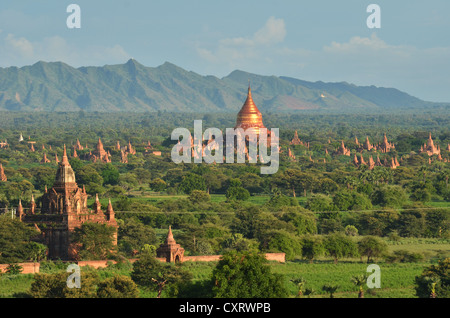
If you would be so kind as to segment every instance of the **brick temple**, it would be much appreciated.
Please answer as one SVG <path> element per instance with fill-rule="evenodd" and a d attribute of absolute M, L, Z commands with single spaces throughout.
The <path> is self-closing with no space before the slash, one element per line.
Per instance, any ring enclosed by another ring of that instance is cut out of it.
<path fill-rule="evenodd" d="M 79 247 L 72 240 L 72 236 L 75 229 L 81 227 L 84 222 L 92 222 L 106 224 L 115 228 L 116 232 L 114 239 L 114 244 L 117 244 L 117 230 L 118 226 L 115 217 L 114 211 L 110 201 L 104 213 L 97 195 L 93 211 L 87 207 L 87 203 L 88 195 L 84 188 L 79 188 L 76 182 L 75 174 L 68 160 L 65 145 L 62 160 L 58 164 L 58 168 L 53 186 L 50 190 L 46 188 L 42 200 L 42 205 L 40 213 L 37 213 L 34 199 L 32 199 L 30 209 L 25 213 L 20 202 L 17 211 L 17 217 L 24 222 L 34 224 L 41 232 L 44 242 L 48 247 L 48 259 L 77 260 L 78 258 Z"/>

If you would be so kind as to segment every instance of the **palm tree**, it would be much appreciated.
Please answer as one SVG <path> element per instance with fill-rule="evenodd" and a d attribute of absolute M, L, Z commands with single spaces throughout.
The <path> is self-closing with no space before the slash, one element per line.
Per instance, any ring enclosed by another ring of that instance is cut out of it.
<path fill-rule="evenodd" d="M 333 295 L 340 286 L 332 284 L 326 284 L 322 286 L 322 290 L 330 294 L 330 298 L 334 298 Z"/>
<path fill-rule="evenodd" d="M 423 178 L 423 182 L 426 182 L 426 179 L 427 169 L 428 171 L 427 166 L 422 166 L 419 170 L 421 173 L 422 171 Z"/>
<path fill-rule="evenodd" d="M 361 275 L 353 276 L 351 280 L 359 289 L 358 298 L 364 298 L 364 291 L 363 286 L 366 284 L 367 276 L 364 274 Z"/>
<path fill-rule="evenodd" d="M 431 290 L 430 294 L 430 298 L 436 298 L 436 286 L 440 281 L 440 279 L 436 277 L 427 277 L 427 279 L 429 282 L 430 288 Z"/>
<path fill-rule="evenodd" d="M 303 288 L 306 282 L 306 280 L 302 277 L 297 278 L 290 281 L 297 285 L 298 289 L 298 292 L 297 297 L 301 298 L 303 295 Z"/>
<path fill-rule="evenodd" d="M 304 295 L 308 297 L 312 296 L 311 295 L 315 293 L 315 290 L 311 288 L 305 288 L 305 290 Z"/>

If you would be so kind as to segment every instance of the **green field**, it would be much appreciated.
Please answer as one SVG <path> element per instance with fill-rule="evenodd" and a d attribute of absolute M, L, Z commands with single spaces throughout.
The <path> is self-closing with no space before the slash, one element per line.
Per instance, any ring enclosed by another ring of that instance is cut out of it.
<path fill-rule="evenodd" d="M 297 292 L 296 285 L 289 281 L 302 276 L 306 281 L 305 288 L 311 288 L 316 292 L 310 297 L 329 297 L 320 289 L 324 284 L 331 283 L 336 284 L 340 286 L 335 295 L 336 298 L 353 298 L 357 297 L 358 288 L 351 281 L 351 276 L 365 273 L 367 268 L 367 264 L 351 262 L 341 262 L 335 265 L 330 261 L 319 261 L 313 264 L 302 262 L 287 262 L 283 264 L 271 262 L 270 265 L 275 273 L 282 274 L 290 292 L 291 297 L 295 297 Z M 415 298 L 414 283 L 414 278 L 422 272 L 423 268 L 429 265 L 424 263 L 412 264 L 390 264 L 380 263 L 381 273 L 381 288 L 366 292 L 366 298 L 376 297 L 389 298 Z M 27 274 L 25 275 L 3 275 L 0 279 L 0 298 L 6 298 L 21 297 L 27 292 L 33 281 L 33 275 Z M 208 280 L 215 264 L 216 263 L 192 263 L 188 262 L 182 265 L 187 269 L 192 272 L 196 281 L 203 280 Z M 104 277 L 108 277 L 113 274 L 108 270 L 100 270 Z M 142 297 L 151 297 L 154 293 L 143 293 Z M 129 274 L 129 272 L 124 272 L 121 274 Z"/>
<path fill-rule="evenodd" d="M 269 262 L 273 272 L 281 274 L 289 291 L 291 297 L 295 297 L 297 293 L 297 286 L 289 280 L 302 277 L 306 280 L 305 287 L 315 291 L 310 297 L 315 298 L 329 297 L 326 293 L 322 291 L 322 286 L 328 283 L 340 286 L 333 297 L 340 298 L 357 298 L 359 289 L 351 281 L 352 276 L 366 273 L 368 264 L 357 259 L 342 259 L 336 264 L 329 258 L 321 257 L 311 264 L 303 260 L 290 261 L 285 263 Z M 404 250 L 423 254 L 425 258 L 421 263 L 397 263 L 389 264 L 381 260 L 375 263 L 380 266 L 381 280 L 381 289 L 365 290 L 365 298 L 415 298 L 414 281 L 415 277 L 421 274 L 424 268 L 433 263 L 437 263 L 438 258 L 450 257 L 450 243 L 444 240 L 430 239 L 415 239 L 403 238 L 396 242 L 388 242 L 390 252 L 397 250 Z M 24 297 L 29 289 L 33 281 L 33 275 L 29 274 L 13 275 L 2 274 L 0 278 L 0 298 Z M 217 262 L 186 262 L 180 265 L 192 273 L 194 281 L 204 281 L 209 279 Z M 106 278 L 115 274 L 130 275 L 132 268 L 131 265 L 120 268 L 114 267 L 98 270 L 101 278 Z M 61 268 L 50 264 L 41 266 L 41 272 L 53 272 Z M 155 293 L 142 290 L 141 297 L 155 297 Z"/>

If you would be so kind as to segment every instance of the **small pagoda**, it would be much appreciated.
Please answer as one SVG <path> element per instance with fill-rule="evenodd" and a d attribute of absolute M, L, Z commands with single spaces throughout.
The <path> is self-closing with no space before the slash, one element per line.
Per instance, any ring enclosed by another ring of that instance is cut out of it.
<path fill-rule="evenodd" d="M 164 244 L 159 245 L 161 246 L 156 250 L 157 257 L 159 258 L 163 258 L 167 261 L 165 262 L 170 262 L 174 263 L 183 262 L 184 254 L 185 250 L 181 246 L 180 244 L 177 244 L 174 238 L 172 233 L 171 226 L 169 226 L 169 231 L 166 239 L 164 243 Z"/>

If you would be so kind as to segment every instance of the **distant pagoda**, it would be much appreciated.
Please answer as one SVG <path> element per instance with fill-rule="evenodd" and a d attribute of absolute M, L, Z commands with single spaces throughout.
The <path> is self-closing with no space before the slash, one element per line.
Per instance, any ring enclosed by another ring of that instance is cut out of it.
<path fill-rule="evenodd" d="M 376 148 L 383 153 L 385 153 L 390 152 L 390 151 L 395 149 L 395 145 L 392 143 L 388 142 L 388 140 L 385 132 L 384 134 L 383 141 L 379 144 L 378 145 Z"/>
<path fill-rule="evenodd" d="M 102 142 L 100 138 L 99 138 L 95 149 L 88 154 L 87 155 L 87 159 L 96 162 L 100 161 L 101 162 L 107 163 L 111 162 L 110 156 L 111 157 L 110 153 L 104 150 L 104 147 Z"/>
<path fill-rule="evenodd" d="M 350 149 L 346 148 L 344 142 L 345 141 L 341 141 L 341 143 L 339 147 L 338 147 L 334 153 L 336 155 L 343 155 L 350 156 L 351 152 Z"/>
<path fill-rule="evenodd" d="M 170 262 L 174 263 L 183 262 L 184 252 L 184 248 L 182 248 L 180 244 L 177 244 L 173 236 L 172 229 L 171 231 L 171 226 L 169 226 L 169 231 L 166 239 L 164 243 L 159 246 L 159 248 L 157 248 L 156 253 L 158 258 L 163 258 L 167 261 L 165 262 Z"/>
<path fill-rule="evenodd" d="M 429 156 L 436 155 L 440 155 L 441 151 L 439 146 L 435 146 L 434 142 L 432 138 L 431 133 L 429 133 L 429 137 L 427 141 L 420 149 L 420 153 L 425 153 Z"/>

